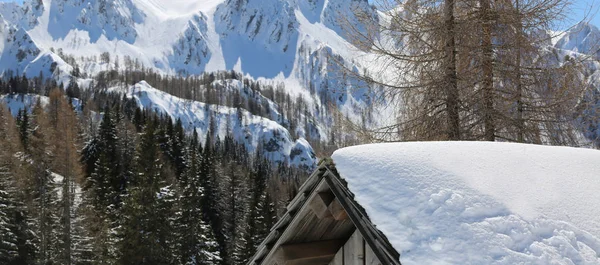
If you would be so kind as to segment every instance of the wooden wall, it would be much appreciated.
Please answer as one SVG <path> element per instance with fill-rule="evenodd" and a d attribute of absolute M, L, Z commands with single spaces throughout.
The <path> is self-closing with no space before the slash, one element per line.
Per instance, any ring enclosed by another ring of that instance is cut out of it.
<path fill-rule="evenodd" d="M 372 250 L 365 241 L 357 229 L 354 233 L 341 249 L 339 250 L 334 259 L 329 265 L 381 265 L 381 263 L 374 254 Z"/>

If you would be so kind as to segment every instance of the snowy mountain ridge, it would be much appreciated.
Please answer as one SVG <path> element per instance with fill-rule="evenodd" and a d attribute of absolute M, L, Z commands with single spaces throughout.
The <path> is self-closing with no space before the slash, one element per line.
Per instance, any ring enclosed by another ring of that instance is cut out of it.
<path fill-rule="evenodd" d="M 319 40 L 320 44 L 328 45 L 331 41 L 302 30 L 302 22 L 316 25 L 323 31 L 331 30 L 338 35 L 343 35 L 337 19 L 339 11 L 351 16 L 351 8 L 370 8 L 366 0 L 313 0 L 309 1 L 281 0 L 258 1 L 254 0 L 211 0 L 185 4 L 181 1 L 154 0 L 150 1 L 134 0 L 103 0 L 83 2 L 76 0 L 27 0 L 22 6 L 12 3 L 0 3 L 0 12 L 8 23 L 24 30 L 30 34 L 40 50 L 59 50 L 76 58 L 94 56 L 108 51 L 113 56 L 130 56 L 139 60 L 143 64 L 165 73 L 199 74 L 205 71 L 232 69 L 239 65 L 240 70 L 253 76 L 272 78 L 282 74 L 288 78 L 294 66 L 298 47 L 310 37 Z M 5 71 L 9 66 L 1 66 L 0 71 Z M 337 50 L 348 48 L 342 47 L 332 47 Z M 89 66 L 88 71 L 99 68 Z M 172 7 L 178 3 L 184 7 Z"/>
<path fill-rule="evenodd" d="M 138 60 L 143 65 L 167 74 L 199 74 L 205 72 L 234 69 L 256 78 L 295 80 L 306 86 L 313 81 L 314 77 L 306 74 L 307 66 L 328 76 L 331 64 L 321 58 L 316 65 L 310 65 L 306 58 L 324 56 L 323 49 L 327 50 L 327 55 L 337 55 L 345 63 L 351 65 L 358 61 L 361 53 L 350 44 L 343 28 L 343 23 L 350 23 L 360 28 L 360 24 L 353 11 L 358 9 L 377 17 L 377 11 L 365 0 L 206 0 L 200 1 L 168 0 L 101 0 L 93 1 L 65 0 L 27 0 L 21 5 L 14 3 L 0 3 L 1 26 L 17 29 L 18 35 L 2 33 L 0 40 L 22 38 L 31 46 L 21 50 L 33 58 L 42 53 L 60 53 L 73 56 L 87 74 L 95 74 L 119 64 L 125 55 Z M 593 25 L 581 23 L 562 35 L 554 44 L 554 48 L 599 56 L 597 44 L 600 39 L 600 30 Z M 18 55 L 13 51 L 6 53 L 7 45 L 3 44 L 0 49 L 4 63 L 0 65 L 0 74 L 10 70 L 23 73 L 28 64 L 10 65 L 10 61 L 22 61 L 23 54 Z M 85 57 L 99 56 L 103 53 L 110 53 L 113 65 L 81 59 Z M 60 65 L 65 64 L 59 60 L 48 59 Z M 39 73 L 29 72 L 25 73 L 36 77 Z M 44 74 L 54 74 L 47 69 Z"/>
<path fill-rule="evenodd" d="M 373 92 L 368 89 L 368 84 L 347 75 L 338 63 L 359 73 L 369 68 L 369 56 L 353 46 L 343 28 L 346 22 L 362 28 L 353 10 L 358 9 L 377 18 L 381 14 L 365 0 L 202 0 L 198 1 L 178 0 L 25 0 L 24 4 L 0 3 L 0 75 L 10 73 L 35 77 L 42 75 L 46 77 L 54 76 L 60 83 L 68 84 L 71 79 L 69 75 L 74 66 L 90 76 L 109 70 L 124 70 L 127 58 L 161 74 L 186 76 L 223 70 L 234 70 L 256 80 L 282 83 L 292 96 L 307 101 L 310 113 L 317 121 L 316 127 L 329 128 L 334 125 L 330 114 L 322 110 L 333 104 L 341 114 L 358 123 L 365 120 L 384 123 L 393 110 L 364 110 L 373 105 Z M 600 56 L 594 44 L 600 39 L 600 31 L 595 26 L 583 23 L 564 33 L 552 43 L 547 43 L 549 50 L 557 51 L 557 62 L 563 60 L 565 55 L 591 55 L 597 60 Z M 600 64 L 586 61 L 589 69 L 586 77 L 591 84 L 598 84 Z M 328 141 L 329 132 L 325 129 L 319 132 L 321 141 Z M 81 86 L 92 82 L 80 82 Z"/>
<path fill-rule="evenodd" d="M 134 99 L 142 109 L 151 109 L 158 113 L 168 115 L 174 120 L 181 120 L 183 127 L 189 131 L 195 130 L 199 135 L 201 142 L 205 142 L 212 121 L 214 125 L 214 137 L 223 140 L 230 133 L 238 143 L 244 143 L 247 150 L 253 154 L 259 148 L 265 152 L 265 156 L 274 162 L 283 163 L 311 170 L 317 162 L 315 154 L 310 145 L 304 138 L 293 140 L 288 130 L 278 123 L 266 118 L 253 115 L 246 111 L 239 111 L 235 109 L 216 105 L 209 105 L 195 101 L 187 101 L 156 89 L 144 81 L 129 87 L 125 90 L 117 87 L 108 90 L 114 92 L 123 93 L 129 98 Z"/>

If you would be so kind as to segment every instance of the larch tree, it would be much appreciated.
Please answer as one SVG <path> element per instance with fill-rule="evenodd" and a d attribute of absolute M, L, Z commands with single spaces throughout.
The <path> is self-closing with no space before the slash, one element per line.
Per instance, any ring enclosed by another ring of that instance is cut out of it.
<path fill-rule="evenodd" d="M 391 1 L 375 1 L 384 15 L 375 17 L 362 10 L 355 10 L 356 16 L 362 26 L 355 26 L 346 19 L 344 27 L 356 47 L 369 55 L 364 57 L 375 69 L 359 72 L 348 69 L 347 73 L 363 80 L 379 90 L 385 103 L 396 102 L 399 110 L 398 123 L 372 132 L 389 135 L 398 133 L 401 140 L 481 140 L 494 141 L 498 139 L 513 141 L 565 143 L 565 138 L 572 138 L 573 126 L 566 126 L 574 122 L 572 109 L 577 108 L 577 97 L 581 95 L 577 62 L 573 60 L 552 58 L 552 52 L 541 44 L 549 42 L 550 37 L 540 33 L 549 31 L 553 22 L 560 18 L 570 2 L 564 0 L 425 0 Z M 535 140 L 532 134 L 540 135 Z M 387 137 L 374 137 L 382 140 Z M 562 132 L 566 127 L 567 135 Z"/>
<path fill-rule="evenodd" d="M 53 138 L 52 145 L 52 149 L 54 153 L 52 171 L 61 176 L 60 208 L 61 224 L 60 239 L 62 252 L 59 260 L 64 264 L 68 265 L 74 263 L 73 249 L 76 242 L 72 241 L 76 231 L 73 228 L 77 215 L 75 200 L 82 194 L 77 194 L 78 188 L 83 179 L 83 171 L 80 163 L 78 123 L 77 118 L 72 106 L 63 93 L 63 92 L 57 89 L 53 89 L 50 93 L 48 106 Z"/>
<path fill-rule="evenodd" d="M 27 181 L 31 190 L 27 191 L 31 196 L 33 207 L 37 210 L 34 227 L 39 239 L 39 251 L 37 257 L 38 263 L 43 264 L 47 264 L 60 258 L 59 231 L 57 230 L 60 224 L 59 216 L 57 213 L 60 206 L 54 178 L 51 172 L 53 164 L 53 159 L 55 155 L 53 146 L 50 143 L 50 139 L 53 139 L 52 128 L 49 116 L 39 98 L 32 110 L 32 115 L 31 123 L 32 129 L 29 146 L 27 153 L 34 163 L 32 163 L 31 168 L 32 173 Z"/>

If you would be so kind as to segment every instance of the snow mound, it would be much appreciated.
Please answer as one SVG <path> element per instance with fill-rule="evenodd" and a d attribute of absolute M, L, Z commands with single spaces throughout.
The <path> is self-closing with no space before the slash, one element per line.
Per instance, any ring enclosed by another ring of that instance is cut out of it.
<path fill-rule="evenodd" d="M 400 253 L 402 264 L 600 264 L 600 164 L 600 150 L 502 143 L 466 142 L 416 142 L 359 146 L 342 149 L 335 152 L 333 158 L 340 175 L 345 179 L 357 202 L 363 206 L 372 221 L 388 238 L 390 242 Z"/>

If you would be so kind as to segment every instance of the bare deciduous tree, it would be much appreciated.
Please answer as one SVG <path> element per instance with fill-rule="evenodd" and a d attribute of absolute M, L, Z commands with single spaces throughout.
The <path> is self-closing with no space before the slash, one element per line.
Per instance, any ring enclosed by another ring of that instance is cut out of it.
<path fill-rule="evenodd" d="M 582 94 L 583 84 L 578 61 L 556 57 L 551 46 L 549 33 L 553 22 L 561 19 L 570 3 L 566 0 L 380 0 L 376 4 L 382 15 L 375 17 L 361 10 L 355 10 L 355 15 L 360 21 L 361 26 L 355 26 L 347 19 L 343 24 L 354 45 L 364 52 L 365 61 L 371 64 L 370 72 L 347 71 L 374 86 L 381 88 L 382 98 L 389 104 L 390 100 L 398 103 L 400 112 L 397 124 L 370 132 L 377 134 L 399 134 L 401 140 L 494 140 L 562 144 L 574 144 L 575 134 L 575 110 Z"/>

